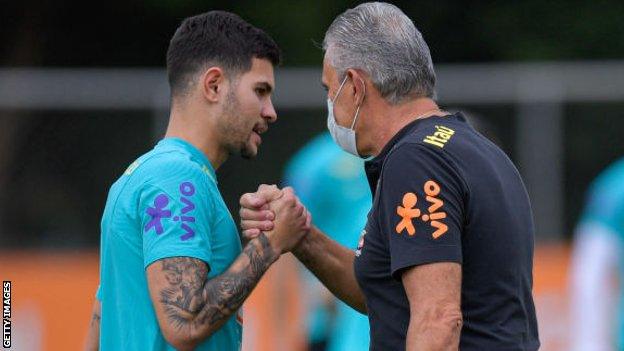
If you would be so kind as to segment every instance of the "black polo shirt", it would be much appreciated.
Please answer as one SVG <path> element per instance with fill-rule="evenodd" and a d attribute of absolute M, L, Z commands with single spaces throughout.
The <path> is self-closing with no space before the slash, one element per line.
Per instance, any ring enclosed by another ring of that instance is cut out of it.
<path fill-rule="evenodd" d="M 355 268 L 356 277 L 365 295 L 370 323 L 371 351 L 405 350 L 405 339 L 410 317 L 410 308 L 401 279 L 402 272 L 410 267 L 435 262 L 456 262 L 462 265 L 461 307 L 464 321 L 460 342 L 460 350 L 537 350 L 539 346 L 537 325 L 532 294 L 532 265 L 534 241 L 533 220 L 528 196 L 518 171 L 503 151 L 472 128 L 460 113 L 454 115 L 416 120 L 405 127 L 387 144 L 379 155 L 365 165 L 374 200 L 362 238 L 356 251 Z"/>

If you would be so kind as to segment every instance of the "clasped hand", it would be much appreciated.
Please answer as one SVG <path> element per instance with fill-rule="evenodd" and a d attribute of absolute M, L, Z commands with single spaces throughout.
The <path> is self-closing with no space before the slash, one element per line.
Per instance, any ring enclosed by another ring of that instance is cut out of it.
<path fill-rule="evenodd" d="M 266 185 L 262 184 L 255 193 L 247 193 L 242 195 L 240 199 L 240 209 L 241 227 L 245 238 L 252 239 L 258 236 L 263 232 L 267 237 L 273 249 L 280 254 L 293 250 L 309 232 L 311 227 L 311 215 L 296 196 L 293 189 L 289 187 L 281 189 L 274 185 Z"/>

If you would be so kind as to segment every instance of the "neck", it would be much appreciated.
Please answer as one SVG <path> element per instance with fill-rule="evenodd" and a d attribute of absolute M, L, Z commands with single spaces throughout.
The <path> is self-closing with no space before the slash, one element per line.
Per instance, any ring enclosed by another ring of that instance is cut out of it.
<path fill-rule="evenodd" d="M 183 107 L 172 104 L 167 130 L 164 138 L 173 137 L 184 140 L 192 145 L 202 152 L 209 160 L 215 171 L 227 160 L 229 154 L 225 148 L 221 147 L 216 130 L 213 116 L 206 118 L 201 118 L 206 114 L 200 112 L 200 110 L 189 105 Z"/>
<path fill-rule="evenodd" d="M 417 119 L 421 119 L 436 115 L 448 115 L 448 113 L 440 110 L 435 101 L 429 98 L 421 98 L 396 105 L 391 105 L 384 102 L 377 105 L 377 108 L 372 108 L 371 115 L 375 116 L 373 128 L 374 132 L 371 136 L 371 144 L 369 154 L 375 156 L 379 154 L 387 143 L 403 128 L 408 124 Z"/>

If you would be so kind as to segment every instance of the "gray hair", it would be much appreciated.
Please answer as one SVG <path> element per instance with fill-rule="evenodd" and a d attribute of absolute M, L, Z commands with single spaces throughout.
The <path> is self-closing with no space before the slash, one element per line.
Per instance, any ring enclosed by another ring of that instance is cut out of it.
<path fill-rule="evenodd" d="M 422 36 L 413 23 L 397 6 L 379 2 L 368 2 L 348 10 L 337 17 L 327 30 L 323 43 L 323 48 L 331 65 L 336 69 L 341 80 L 348 69 L 353 68 L 362 70 L 368 74 L 383 98 L 392 104 L 397 104 L 409 97 L 435 97 L 435 75 L 429 49 Z"/>

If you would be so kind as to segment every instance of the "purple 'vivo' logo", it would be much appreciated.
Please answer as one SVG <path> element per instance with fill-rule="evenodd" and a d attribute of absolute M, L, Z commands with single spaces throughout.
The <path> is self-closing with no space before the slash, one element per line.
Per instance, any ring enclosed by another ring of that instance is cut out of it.
<path fill-rule="evenodd" d="M 183 241 L 188 240 L 195 236 L 195 231 L 188 223 L 194 223 L 196 220 L 191 212 L 196 208 L 195 204 L 190 199 L 196 192 L 194 185 L 190 182 L 184 182 L 179 185 L 179 190 L 181 195 L 180 201 L 184 206 L 181 210 L 180 215 L 176 215 L 172 217 L 172 211 L 165 209 L 169 203 L 169 199 L 164 193 L 157 196 L 154 201 L 153 207 L 149 207 L 146 209 L 146 213 L 151 216 L 151 220 L 145 225 L 144 232 L 147 232 L 153 228 L 155 229 L 157 235 L 163 234 L 164 230 L 161 220 L 171 218 L 175 222 L 179 222 L 181 223 L 180 227 L 184 230 L 184 234 L 179 237 Z"/>
<path fill-rule="evenodd" d="M 195 236 L 195 232 L 189 225 L 183 222 L 195 222 L 195 217 L 186 215 L 178 218 L 182 221 L 181 228 L 185 230 L 185 234 L 180 237 L 182 241 L 186 241 Z M 185 196 L 191 197 L 195 194 L 195 190 L 194 185 L 190 182 L 185 182 L 180 184 L 179 189 L 181 194 Z M 182 214 L 187 214 L 195 209 L 195 205 L 189 198 L 185 197 L 181 197 L 180 200 L 186 206 L 181 209 Z M 176 218 L 173 219 L 176 220 Z"/>

